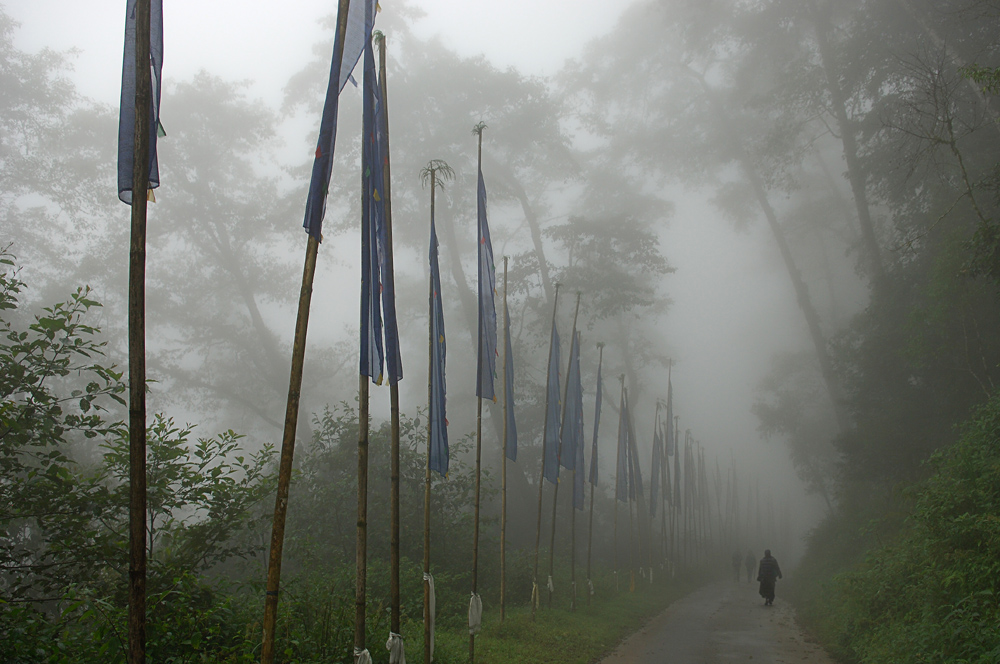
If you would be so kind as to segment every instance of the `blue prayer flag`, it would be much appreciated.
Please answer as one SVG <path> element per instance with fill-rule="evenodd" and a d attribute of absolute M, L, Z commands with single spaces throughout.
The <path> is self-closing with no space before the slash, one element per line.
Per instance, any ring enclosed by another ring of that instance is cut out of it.
<path fill-rule="evenodd" d="M 602 356 L 600 357 L 597 381 L 597 391 L 595 403 L 595 417 L 593 435 L 590 475 L 589 480 L 592 485 L 596 486 L 598 483 L 598 433 L 601 414 L 602 402 L 602 379 L 601 375 L 602 365 Z"/>
<path fill-rule="evenodd" d="M 127 0 L 126 13 L 118 143 L 118 194 L 121 201 L 127 204 L 132 204 L 133 170 L 135 142 L 136 46 L 136 10 L 137 0 Z M 161 129 L 159 116 L 163 46 L 162 0 L 150 0 L 150 51 L 149 55 L 152 98 L 149 137 L 149 190 L 159 187 L 158 161 L 156 149 L 158 134 Z"/>
<path fill-rule="evenodd" d="M 560 360 L 560 341 L 554 318 L 553 320 L 550 341 L 550 356 L 547 377 L 546 398 L 547 408 L 544 432 L 543 448 L 544 452 L 543 471 L 543 477 L 552 483 L 558 482 L 559 471 L 558 450 L 560 435 L 560 388 L 559 370 Z"/>
<path fill-rule="evenodd" d="M 375 0 L 355 0 L 349 4 L 345 39 L 341 42 L 339 30 L 336 35 L 330 73 L 308 194 L 303 228 L 318 241 L 322 241 L 322 224 L 325 214 L 335 146 L 340 92 L 346 83 L 366 44 L 370 42 L 373 21 L 366 20 L 366 16 L 374 16 Z"/>
<path fill-rule="evenodd" d="M 479 398 L 495 400 L 494 383 L 497 348 L 497 332 L 495 298 L 496 275 L 491 241 L 487 218 L 487 194 L 481 167 L 478 174 L 478 301 L 479 305 L 477 383 L 476 393 Z"/>
<path fill-rule="evenodd" d="M 668 369 L 668 390 L 666 408 L 666 418 L 665 443 L 667 456 L 673 456 L 676 445 L 674 430 L 674 422 L 672 398 L 672 386 Z"/>
<path fill-rule="evenodd" d="M 449 465 L 449 452 L 447 430 L 446 403 L 445 364 L 446 353 L 445 332 L 438 260 L 438 242 L 434 223 L 432 218 L 429 255 L 430 263 L 431 293 L 430 298 L 431 318 L 430 322 L 431 330 L 431 398 L 429 406 L 430 431 L 429 450 L 429 468 L 443 476 L 447 476 Z"/>
<path fill-rule="evenodd" d="M 623 390 L 620 402 L 620 412 L 618 436 L 616 480 L 616 499 L 621 502 L 628 502 L 630 492 L 629 485 L 630 474 L 629 459 L 628 430 L 626 421 L 627 413 Z"/>
<path fill-rule="evenodd" d="M 382 186 L 382 165 L 381 150 L 378 144 L 378 118 L 376 113 L 380 95 L 375 73 L 374 53 L 369 39 L 364 48 L 363 128 L 362 149 L 362 230 L 360 352 L 360 374 L 368 377 L 377 384 L 381 384 L 383 376 L 382 320 L 380 313 L 381 290 L 380 267 L 379 236 L 380 227 L 384 227 L 384 202 L 380 194 Z M 366 19 L 373 20 L 373 16 L 368 15 Z"/>
<path fill-rule="evenodd" d="M 560 433 L 560 465 L 568 470 L 575 470 L 576 454 L 576 447 L 582 443 L 582 431 L 580 426 L 582 411 L 582 389 L 580 371 L 579 344 L 579 335 L 577 331 L 571 340 L 570 356 L 566 388 L 566 401 Z"/>
<path fill-rule="evenodd" d="M 513 461 L 517 460 L 517 437 L 516 420 L 514 412 L 514 376 L 512 346 L 510 336 L 510 321 L 509 312 L 505 297 L 504 304 L 505 338 L 505 385 L 504 396 L 505 400 L 507 429 L 506 434 L 505 449 L 506 457 Z"/>
<path fill-rule="evenodd" d="M 674 471 L 674 481 L 673 485 L 674 495 L 674 502 L 675 509 L 680 510 L 682 506 L 682 502 L 681 488 L 682 480 L 680 460 L 681 452 L 679 442 L 675 440 Z M 676 430 L 673 435 L 676 439 Z M 674 425 L 671 422 L 671 427 Z"/>
<path fill-rule="evenodd" d="M 626 415 L 628 431 L 628 442 L 631 462 L 630 491 L 630 497 L 634 499 L 643 495 L 643 484 L 640 464 L 637 446 L 637 441 L 631 416 L 631 412 L 626 393 Z"/>
<path fill-rule="evenodd" d="M 573 391 L 574 395 L 572 405 L 574 428 L 573 457 L 574 483 L 573 504 L 576 509 L 583 510 L 585 477 L 584 444 L 583 395 L 580 361 L 580 333 L 577 332 L 575 342 L 575 375 L 572 379 Z"/>
<path fill-rule="evenodd" d="M 661 470 L 661 460 L 663 443 L 660 433 L 659 413 L 660 407 L 658 401 L 657 405 L 654 426 L 654 434 L 652 454 L 652 462 L 650 484 L 650 513 L 651 517 L 655 517 L 657 500 L 659 493 L 659 489 Z"/>
<path fill-rule="evenodd" d="M 381 277 L 381 293 L 385 347 L 386 375 L 390 384 L 396 384 L 403 376 L 397 321 L 395 298 L 394 275 L 390 263 L 391 252 L 388 207 L 390 203 L 386 195 L 386 172 L 389 162 L 388 136 L 385 124 L 385 110 L 382 104 L 382 86 L 385 81 L 378 81 L 374 74 L 374 55 L 373 53 L 372 80 L 374 104 L 374 145 L 378 147 L 373 152 L 373 157 L 378 156 L 370 162 L 377 165 L 372 170 L 370 200 L 377 206 L 376 227 L 378 254 Z M 367 68 L 364 78 L 368 78 Z"/>

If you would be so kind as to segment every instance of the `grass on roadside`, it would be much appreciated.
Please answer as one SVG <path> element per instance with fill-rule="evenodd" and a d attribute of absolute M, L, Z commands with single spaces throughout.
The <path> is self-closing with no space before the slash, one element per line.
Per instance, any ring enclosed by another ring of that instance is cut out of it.
<path fill-rule="evenodd" d="M 543 664 L 584 664 L 594 661 L 611 650 L 624 638 L 637 630 L 649 619 L 663 610 L 672 602 L 688 593 L 699 585 L 699 578 L 657 579 L 652 585 L 637 579 L 636 592 L 600 591 L 614 584 L 601 584 L 589 607 L 581 592 L 580 607 L 574 611 L 561 607 L 545 609 L 543 589 L 543 606 L 538 610 L 536 620 L 532 621 L 529 607 L 509 608 L 503 624 L 499 620 L 499 612 L 493 607 L 484 607 L 483 629 L 476 639 L 476 660 L 478 664 L 521 664 L 528 662 Z M 467 627 L 436 626 L 434 661 L 439 664 L 456 664 L 468 662 L 469 641 Z M 408 659 L 422 662 L 423 648 L 422 622 L 414 621 L 404 627 Z"/>

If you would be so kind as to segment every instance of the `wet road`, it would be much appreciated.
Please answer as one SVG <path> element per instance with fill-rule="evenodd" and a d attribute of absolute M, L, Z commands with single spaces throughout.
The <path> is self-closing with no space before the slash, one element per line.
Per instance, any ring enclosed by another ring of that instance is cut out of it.
<path fill-rule="evenodd" d="M 796 624 L 793 606 L 781 598 L 781 584 L 779 580 L 774 606 L 766 607 L 756 591 L 757 584 L 718 583 L 705 587 L 674 603 L 664 612 L 649 622 L 644 628 L 621 643 L 601 664 L 714 664 L 718 663 L 789 664 L 836 664 L 820 646 L 807 640 Z"/>

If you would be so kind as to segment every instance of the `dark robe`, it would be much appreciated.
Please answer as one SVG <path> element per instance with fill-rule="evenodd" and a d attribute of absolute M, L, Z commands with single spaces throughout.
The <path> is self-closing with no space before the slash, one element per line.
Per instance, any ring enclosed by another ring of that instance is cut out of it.
<path fill-rule="evenodd" d="M 766 556 L 759 562 L 757 579 L 760 583 L 759 592 L 760 596 L 769 602 L 772 602 L 774 598 L 775 582 L 777 578 L 782 578 L 780 568 L 775 558 L 771 556 Z"/>

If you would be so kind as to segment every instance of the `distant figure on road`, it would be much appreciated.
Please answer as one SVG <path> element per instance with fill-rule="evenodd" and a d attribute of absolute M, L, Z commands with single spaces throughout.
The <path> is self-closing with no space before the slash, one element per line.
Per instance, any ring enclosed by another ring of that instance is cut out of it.
<path fill-rule="evenodd" d="M 732 560 L 732 564 L 735 574 L 735 579 L 738 584 L 740 580 L 741 569 L 743 562 L 743 558 L 741 553 L 737 549 L 733 555 Z"/>
<path fill-rule="evenodd" d="M 769 548 L 759 563 L 757 579 L 760 582 L 759 593 L 765 600 L 765 605 L 769 605 L 773 604 L 776 579 L 783 578 L 777 560 L 772 557 Z"/>
<path fill-rule="evenodd" d="M 748 550 L 744 561 L 746 572 L 747 580 L 748 584 L 752 581 L 753 571 L 756 566 L 757 561 L 755 556 L 751 550 Z"/>

